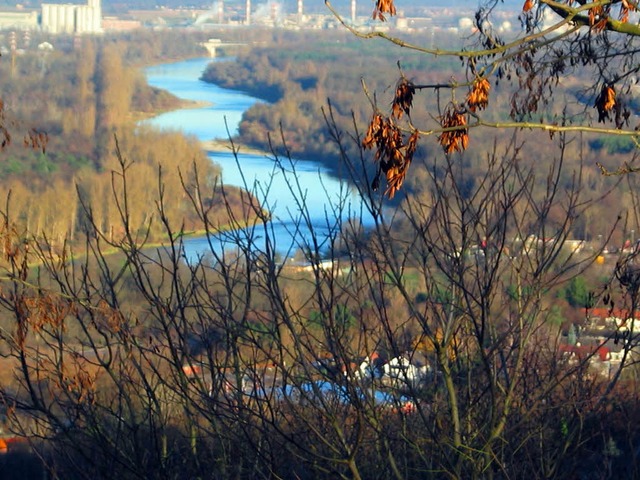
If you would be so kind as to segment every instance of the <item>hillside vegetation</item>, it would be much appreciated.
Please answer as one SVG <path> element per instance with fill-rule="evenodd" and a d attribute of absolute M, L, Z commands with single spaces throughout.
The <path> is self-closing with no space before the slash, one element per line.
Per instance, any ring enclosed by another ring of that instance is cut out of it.
<path fill-rule="evenodd" d="M 399 70 L 388 67 L 397 63 L 406 79 L 419 78 L 423 84 L 438 84 L 443 79 L 454 78 L 461 61 L 451 57 L 430 57 L 415 51 L 392 49 L 382 39 L 363 40 L 341 32 L 288 32 L 275 34 L 272 44 L 255 48 L 231 60 L 211 63 L 201 78 L 206 81 L 241 90 L 264 100 L 251 107 L 242 117 L 237 141 L 264 149 L 274 148 L 299 158 L 319 161 L 335 172 L 345 176 L 340 150 L 351 156 L 358 154 L 368 124 L 375 108 L 388 109 L 392 101 Z M 630 191 L 624 185 L 608 195 L 617 180 L 602 177 L 597 162 L 610 169 L 622 164 L 634 145 L 631 140 L 613 136 L 584 134 L 584 143 L 573 142 L 563 150 L 563 167 L 559 181 L 569 186 L 578 170 L 592 199 L 602 197 L 601 203 L 591 208 L 574 227 L 573 236 L 591 241 L 609 230 L 611 217 L 604 213 L 618 207 L 623 209 L 631 205 Z M 500 145 L 504 152 L 516 144 L 523 162 L 536 165 L 538 172 L 547 171 L 558 157 L 556 139 L 540 131 L 484 130 L 464 153 L 455 155 L 456 161 L 464 175 L 465 189 L 471 192 L 486 170 L 487 152 Z M 425 189 L 425 170 L 436 168 L 444 156 L 437 142 L 422 142 L 414 156 L 414 173 L 406 179 L 406 193 L 410 196 L 420 195 Z M 508 78 L 496 80 L 492 90 L 492 119 L 507 120 L 511 107 L 509 98 L 516 87 Z M 581 102 L 577 78 L 567 77 L 558 85 L 567 97 L 575 99 L 569 102 L 575 115 L 585 115 L 585 109 L 592 106 Z M 431 95 L 423 102 L 413 104 L 412 119 L 434 119 L 432 115 L 441 99 Z M 434 42 L 454 46 L 459 38 L 442 33 Z M 363 168 L 369 169 L 369 183 L 373 175 L 374 163 L 365 162 Z M 550 105 L 545 114 L 551 118 L 557 109 Z M 344 138 L 340 145 L 336 142 L 335 130 Z M 618 232 L 613 239 L 618 246 L 623 241 Z M 542 121 L 542 116 L 534 116 L 532 122 Z M 402 191 L 397 201 L 406 195 Z"/>
<path fill-rule="evenodd" d="M 139 69 L 140 65 L 203 53 L 197 47 L 197 37 L 187 42 L 176 42 L 173 33 L 161 35 L 142 34 L 122 37 L 97 39 L 85 38 L 72 44 L 61 40 L 56 49 L 46 54 L 39 53 L 34 47 L 15 59 L 15 70 L 9 61 L 0 62 L 0 72 L 3 76 L 4 124 L 12 138 L 2 153 L 0 164 L 0 197 L 6 199 L 19 229 L 40 238 L 44 236 L 58 248 L 66 241 L 80 241 L 92 222 L 97 228 L 97 233 L 112 241 L 122 238 L 121 210 L 112 193 L 120 191 L 117 172 L 123 160 L 130 175 L 127 202 L 131 223 L 142 238 L 152 241 L 163 240 L 165 232 L 159 230 L 157 204 L 152 200 L 162 187 L 165 197 L 175 199 L 164 206 L 164 213 L 172 223 L 188 232 L 194 231 L 197 218 L 189 213 L 191 200 L 184 192 L 198 170 L 206 204 L 216 203 L 216 182 L 221 170 L 208 159 L 197 140 L 175 133 L 162 133 L 136 126 L 136 120 L 160 111 L 181 107 L 182 101 L 162 91 L 149 87 Z M 214 209 L 219 214 L 211 221 L 220 228 L 229 224 L 228 212 L 223 209 Z M 227 194 L 234 198 L 239 218 L 244 202 L 233 188 Z M 35 148 L 23 148 L 22 136 L 26 144 Z"/>
<path fill-rule="evenodd" d="M 206 164 L 194 141 L 132 127 L 129 111 L 147 94 L 149 106 L 172 101 L 138 83 L 127 62 L 142 63 L 144 55 L 109 38 L 50 57 L 44 73 L 62 84 L 49 104 L 45 87 L 35 87 L 31 114 L 23 121 L 47 123 L 17 155 L 33 155 L 31 170 L 11 176 L 24 192 L 0 212 L 0 450 L 0 472 L 22 477 L 157 479 L 395 479 L 638 478 L 640 391 L 638 385 L 640 291 L 637 176 L 598 170 L 595 159 L 611 165 L 622 159 L 614 127 L 570 129 L 554 120 L 578 121 L 595 104 L 581 100 L 577 73 L 556 82 L 563 99 L 539 114 L 532 104 L 508 113 L 514 87 L 506 74 L 491 79 L 491 108 L 482 111 L 482 118 L 518 118 L 519 127 L 469 126 L 486 103 L 487 81 L 473 61 L 461 62 L 468 84 L 440 80 L 455 73 L 458 56 L 442 63 L 338 35 L 275 32 L 269 44 L 207 71 L 206 78 L 259 94 L 269 101 L 247 113 L 240 134 L 250 142 L 270 146 L 275 172 L 284 175 L 294 199 L 288 207 L 292 221 L 280 225 L 250 198 L 215 190 L 216 167 Z M 585 36 L 562 34 L 542 45 L 528 36 L 516 46 L 498 42 L 478 11 L 479 60 L 502 62 L 534 90 L 539 85 L 533 69 L 535 59 L 544 74 L 548 55 L 578 54 L 574 42 L 599 48 L 610 58 L 591 57 L 602 76 L 610 60 L 635 53 L 615 46 L 603 32 L 621 24 L 579 17 L 585 9 L 606 6 L 548 3 L 572 19 L 557 27 L 584 28 Z M 341 197 L 325 205 L 325 222 L 314 222 L 310 197 L 292 171 L 289 155 L 306 152 L 347 173 L 351 181 Z M 237 247 L 220 251 L 212 241 L 198 259 L 186 261 L 181 230 L 191 226 L 206 233 L 203 244 L 218 234 L 221 212 L 238 227 L 251 217 L 251 228 L 228 228 L 223 237 Z M 611 123 L 626 115 L 610 84 L 598 85 L 597 111 Z M 295 258 L 281 258 L 276 249 L 277 226 L 297 236 Z M 391 65 L 376 60 L 398 54 L 403 73 L 434 83 L 411 86 Z M 35 168 L 69 145 L 75 149 L 58 168 Z M 167 238 L 163 249 L 140 248 L 147 237 Z M 394 14 L 393 2 L 380 0 L 375 15 Z M 45 199 L 38 197 L 54 179 L 62 188 Z M 623 83 L 638 69 L 636 62 L 625 66 Z M 263 178 L 254 188 L 266 192 L 273 178 Z M 364 202 L 359 212 L 349 194 L 356 192 Z M 413 99 L 412 90 L 428 92 L 424 100 Z M 61 196 L 73 184 L 79 196 Z M 14 142 L 5 151 L 8 159 L 17 147 Z M 539 59 L 534 49 L 550 46 Z"/>

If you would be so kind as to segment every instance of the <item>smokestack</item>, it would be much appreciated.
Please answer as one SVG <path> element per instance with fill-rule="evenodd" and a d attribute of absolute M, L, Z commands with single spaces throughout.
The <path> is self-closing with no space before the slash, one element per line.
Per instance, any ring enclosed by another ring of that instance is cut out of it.
<path fill-rule="evenodd" d="M 224 3 L 223 0 L 219 0 L 218 3 L 218 23 L 223 23 L 224 19 L 223 12 Z"/>
<path fill-rule="evenodd" d="M 351 20 L 354 25 L 356 21 L 356 0 L 352 0 L 351 3 Z"/>
<path fill-rule="evenodd" d="M 298 0 L 298 4 L 297 2 L 298 8 L 298 16 L 301 18 L 303 14 L 303 0 Z"/>
<path fill-rule="evenodd" d="M 251 0 L 246 0 L 246 25 L 250 25 L 251 23 Z"/>

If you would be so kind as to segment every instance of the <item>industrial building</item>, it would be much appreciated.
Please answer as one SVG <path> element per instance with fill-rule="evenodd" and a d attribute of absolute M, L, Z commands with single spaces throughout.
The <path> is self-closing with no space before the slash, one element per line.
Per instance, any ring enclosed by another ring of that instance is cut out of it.
<path fill-rule="evenodd" d="M 36 11 L 26 12 L 15 11 L 11 12 L 0 12 L 0 29 L 30 30 L 35 30 L 38 26 L 38 16 Z"/>
<path fill-rule="evenodd" d="M 100 33 L 102 30 L 102 19 L 101 4 L 100 0 L 88 0 L 88 5 L 64 4 L 42 4 L 42 8 L 41 27 L 43 31 L 54 34 L 62 33 L 73 34 Z"/>

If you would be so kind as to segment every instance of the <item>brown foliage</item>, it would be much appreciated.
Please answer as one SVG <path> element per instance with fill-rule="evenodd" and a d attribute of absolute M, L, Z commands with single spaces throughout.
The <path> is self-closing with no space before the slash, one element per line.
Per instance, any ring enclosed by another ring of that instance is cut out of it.
<path fill-rule="evenodd" d="M 620 9 L 619 16 L 620 21 L 626 23 L 629 17 L 629 13 L 632 11 L 634 12 L 638 10 L 636 4 L 627 0 L 622 0 Z"/>
<path fill-rule="evenodd" d="M 446 153 L 449 154 L 456 151 L 461 152 L 467 148 L 468 144 L 468 128 L 466 128 L 467 122 L 464 111 L 457 107 L 450 105 L 441 118 L 441 125 L 443 129 L 452 129 L 442 132 L 438 138 L 441 145 Z"/>
<path fill-rule="evenodd" d="M 597 32 L 601 32 L 605 30 L 607 24 L 608 16 L 604 10 L 603 6 L 595 6 L 590 9 L 588 14 L 589 20 L 589 24 L 593 30 Z"/>
<path fill-rule="evenodd" d="M 466 102 L 470 110 L 474 112 L 477 110 L 482 110 L 487 107 L 488 103 L 490 87 L 490 83 L 487 78 L 476 78 L 473 83 L 472 87 L 467 96 Z"/>
<path fill-rule="evenodd" d="M 392 16 L 396 15 L 396 8 L 392 0 L 377 0 L 373 13 L 372 18 L 374 19 L 378 19 L 381 21 L 386 21 L 386 18 L 384 14 L 388 14 Z"/>
<path fill-rule="evenodd" d="M 616 94 L 612 85 L 604 84 L 600 93 L 595 102 L 595 107 L 598 111 L 598 122 L 604 122 L 609 119 L 609 115 L 613 110 L 616 105 Z"/>
<path fill-rule="evenodd" d="M 64 318 L 76 309 L 73 303 L 59 296 L 44 292 L 40 292 L 32 296 L 24 298 L 24 304 L 28 312 L 28 319 L 35 332 L 41 331 L 45 327 L 60 328 L 64 330 Z"/>
<path fill-rule="evenodd" d="M 412 105 L 413 99 L 415 92 L 415 88 L 413 83 L 403 78 L 398 83 L 392 105 L 392 115 L 399 120 L 400 120 L 405 112 L 409 116 Z"/>
<path fill-rule="evenodd" d="M 375 113 L 370 123 L 362 145 L 366 149 L 376 148 L 375 159 L 379 164 L 378 171 L 372 185 L 373 190 L 378 190 L 381 172 L 385 174 L 388 186 L 384 194 L 392 198 L 402 185 L 416 149 L 419 133 L 415 130 L 405 144 L 404 136 L 400 129 L 394 122 L 393 117 L 384 118 L 381 114 Z"/>

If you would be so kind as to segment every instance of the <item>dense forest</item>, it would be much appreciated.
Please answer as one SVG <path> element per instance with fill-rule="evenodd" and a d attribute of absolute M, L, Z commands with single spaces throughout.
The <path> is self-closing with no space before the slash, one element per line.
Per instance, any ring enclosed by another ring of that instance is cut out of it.
<path fill-rule="evenodd" d="M 231 88 L 242 90 L 266 101 L 253 107 L 244 115 L 239 134 L 242 142 L 263 148 L 268 145 L 267 132 L 274 133 L 283 127 L 285 143 L 294 155 L 329 162 L 336 152 L 335 142 L 328 141 L 328 128 L 322 113 L 330 104 L 336 120 L 346 131 L 352 126 L 354 117 L 357 125 L 364 125 L 371 118 L 372 106 L 386 107 L 385 102 L 391 103 L 399 70 L 407 79 L 418 78 L 427 85 L 454 76 L 461 63 L 459 59 L 450 57 L 433 58 L 411 50 L 401 51 L 385 48 L 382 39 L 359 39 L 345 32 L 284 32 L 276 35 L 272 45 L 254 48 L 229 62 L 213 62 L 203 74 L 203 80 Z M 585 152 L 589 160 L 619 154 L 625 155 L 635 146 L 631 140 L 614 136 L 595 136 L 586 139 L 589 149 Z M 515 87 L 509 78 L 497 78 L 492 93 L 497 96 L 495 104 L 505 106 L 493 114 L 495 119 L 506 119 L 511 107 L 508 97 Z M 573 105 L 574 112 L 580 112 L 587 104 L 578 83 L 567 77 L 560 86 Z M 440 32 L 430 41 L 450 45 L 454 48 L 461 39 L 456 35 Z M 425 117 L 427 111 L 436 105 L 435 99 L 426 99 L 427 103 L 415 105 L 414 117 Z M 537 121 L 557 115 L 558 111 L 552 105 L 532 119 Z M 640 112 L 637 99 L 629 98 L 629 105 L 635 114 Z M 482 143 L 470 153 L 486 151 L 486 144 Z M 400 67 L 397 71 L 389 70 L 388 65 L 396 63 Z M 404 39 L 417 40 L 410 35 L 404 34 Z M 422 152 L 423 159 L 432 152 Z"/>
<path fill-rule="evenodd" d="M 434 68 L 434 62 L 415 52 L 402 52 L 399 58 L 386 50 L 381 42 L 357 39 L 345 32 L 286 32 L 278 35 L 271 46 L 253 48 L 230 62 L 214 62 L 202 75 L 203 80 L 242 90 L 264 100 L 247 111 L 240 125 L 240 141 L 263 148 L 268 145 L 267 133 L 279 132 L 281 125 L 287 146 L 295 156 L 325 160 L 329 165 L 337 152 L 335 143 L 329 139 L 327 126 L 322 114 L 323 107 L 327 111 L 328 101 L 333 108 L 334 117 L 346 131 L 353 125 L 352 112 L 359 124 L 365 122 L 371 116 L 371 104 L 364 95 L 360 79 L 364 79 L 370 92 L 388 92 L 393 74 L 387 68 L 389 62 L 398 61 L 408 77 L 419 71 L 428 72 Z M 453 72 L 452 68 L 458 61 L 449 59 L 435 64 L 439 72 Z"/>

